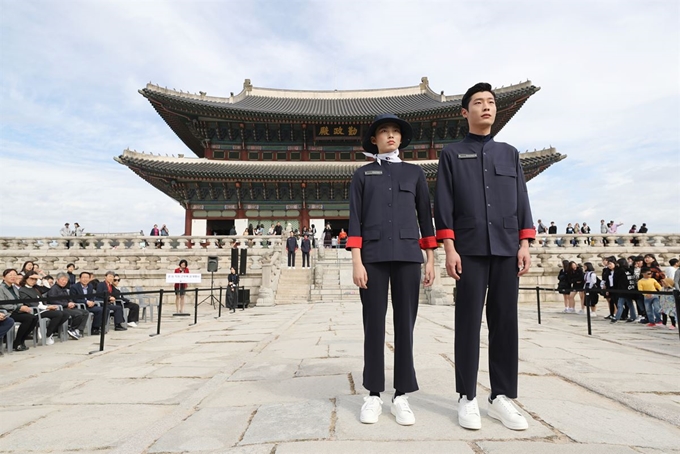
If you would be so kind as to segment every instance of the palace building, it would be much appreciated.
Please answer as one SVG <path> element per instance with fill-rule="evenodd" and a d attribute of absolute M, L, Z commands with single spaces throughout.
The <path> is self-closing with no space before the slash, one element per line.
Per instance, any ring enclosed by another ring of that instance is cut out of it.
<path fill-rule="evenodd" d="M 114 160 L 129 168 L 152 185 L 180 203 L 185 210 L 185 235 L 227 234 L 233 225 L 264 223 L 266 228 L 277 222 L 297 228 L 314 224 L 319 232 L 328 221 L 337 233 L 341 227 L 347 228 L 349 212 L 349 186 L 354 170 L 371 159 L 362 154 L 361 138 L 376 114 L 393 113 L 413 124 L 414 140 L 401 154 L 402 159 L 423 167 L 433 197 L 439 154 L 446 144 L 462 140 L 467 132 L 467 123 L 461 114 L 461 95 L 447 95 L 431 91 L 427 78 L 423 77 L 419 85 L 401 88 L 342 91 L 310 91 L 255 88 L 247 78 L 240 93 L 226 97 L 214 97 L 202 92 L 195 94 L 172 90 L 151 84 L 139 91 L 196 157 L 169 157 L 126 150 Z M 528 82 L 495 89 L 498 113 L 492 133 L 496 135 L 539 88 Z M 527 181 L 566 157 L 552 148 L 519 154 Z"/>

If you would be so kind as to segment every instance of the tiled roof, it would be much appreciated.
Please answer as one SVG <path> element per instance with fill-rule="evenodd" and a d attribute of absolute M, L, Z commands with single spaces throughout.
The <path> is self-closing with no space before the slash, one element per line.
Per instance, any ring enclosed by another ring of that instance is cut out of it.
<path fill-rule="evenodd" d="M 429 87 L 427 78 L 423 78 L 421 84 L 412 87 L 372 90 L 334 91 L 305 91 L 281 90 L 253 87 L 247 79 L 241 93 L 226 98 L 209 96 L 204 93 L 197 95 L 160 87 L 149 83 L 140 93 L 152 102 L 174 110 L 215 118 L 227 118 L 236 119 L 245 116 L 254 120 L 281 120 L 285 119 L 298 121 L 333 120 L 337 121 L 350 120 L 370 121 L 375 115 L 387 112 L 394 113 L 408 119 L 440 114 L 447 115 L 460 115 L 462 95 L 447 96 L 433 92 Z M 495 89 L 500 110 L 506 104 L 515 110 L 519 109 L 524 100 L 540 89 L 529 81 L 515 85 Z"/>
<path fill-rule="evenodd" d="M 202 158 L 180 158 L 159 156 L 125 150 L 123 154 L 114 159 L 145 178 L 171 178 L 184 180 L 255 181 L 309 181 L 350 180 L 356 168 L 366 164 L 366 161 L 352 162 L 285 162 L 221 161 Z M 520 157 L 527 180 L 533 177 L 554 163 L 566 158 L 552 147 L 544 150 L 522 153 Z M 439 162 L 435 160 L 410 161 L 422 167 L 428 179 L 435 179 Z"/>

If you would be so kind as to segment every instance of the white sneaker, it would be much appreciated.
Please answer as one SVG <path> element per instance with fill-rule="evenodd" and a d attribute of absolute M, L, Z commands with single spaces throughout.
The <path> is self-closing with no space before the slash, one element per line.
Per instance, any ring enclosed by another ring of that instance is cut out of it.
<path fill-rule="evenodd" d="M 467 429 L 476 430 L 481 429 L 481 419 L 478 404 L 476 398 L 469 400 L 465 397 L 460 397 L 458 403 L 458 421 L 460 426 Z"/>
<path fill-rule="evenodd" d="M 509 398 L 504 395 L 499 395 L 492 401 L 490 401 L 488 409 L 488 415 L 493 418 L 499 420 L 508 428 L 514 430 L 525 430 L 529 427 L 526 419 L 519 411 Z"/>
<path fill-rule="evenodd" d="M 593 318 L 597 317 L 597 313 L 594 311 L 592 311 L 590 315 L 591 315 L 591 318 Z"/>
<path fill-rule="evenodd" d="M 128 322 L 127 324 L 127 328 L 128 327 L 136 328 L 138 326 L 136 322 Z"/>
<path fill-rule="evenodd" d="M 382 407 L 383 401 L 377 396 L 365 396 L 364 399 L 364 403 L 361 408 L 360 418 L 360 422 L 367 424 L 373 424 L 377 422 L 379 416 L 382 412 Z"/>
<path fill-rule="evenodd" d="M 558 313 L 569 313 L 569 309 L 567 308 L 565 308 Z"/>
<path fill-rule="evenodd" d="M 567 311 L 567 313 L 575 313 L 575 309 L 573 308 L 568 308 Z"/>
<path fill-rule="evenodd" d="M 415 417 L 408 403 L 408 397 L 404 395 L 400 395 L 392 399 L 391 412 L 396 418 L 397 423 L 401 425 L 413 425 L 415 422 Z"/>
<path fill-rule="evenodd" d="M 53 345 L 55 343 L 52 335 L 51 335 L 46 338 L 46 345 Z"/>
<path fill-rule="evenodd" d="M 585 313 L 583 309 L 582 309 L 578 311 L 579 316 L 580 315 L 584 315 Z"/>

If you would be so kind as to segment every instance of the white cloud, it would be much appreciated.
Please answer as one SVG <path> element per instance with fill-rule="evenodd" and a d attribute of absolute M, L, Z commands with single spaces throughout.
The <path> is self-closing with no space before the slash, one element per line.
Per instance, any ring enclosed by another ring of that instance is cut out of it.
<path fill-rule="evenodd" d="M 539 2 L 398 1 L 221 2 L 105 1 L 91 2 L 3 1 L 0 22 L 0 85 L 0 183 L 5 193 L 21 192 L 26 187 L 39 188 L 38 217 L 15 209 L 0 212 L 0 235 L 55 234 L 64 222 L 77 220 L 90 231 L 134 231 L 165 222 L 174 233 L 183 231 L 183 210 L 172 200 L 111 159 L 127 147 L 162 154 L 190 153 L 137 90 L 150 81 L 172 88 L 221 96 L 240 91 L 246 77 L 256 86 L 304 89 L 353 89 L 416 85 L 426 75 L 433 89 L 455 95 L 481 79 L 502 86 L 529 79 L 541 87 L 498 136 L 521 150 L 554 146 L 569 157 L 529 183 L 535 218 L 552 219 L 561 225 L 578 220 L 598 224 L 601 217 L 639 224 L 646 221 L 653 231 L 680 231 L 677 199 L 680 169 L 680 6 L 675 2 Z M 117 209 L 124 216 L 110 216 Z"/>

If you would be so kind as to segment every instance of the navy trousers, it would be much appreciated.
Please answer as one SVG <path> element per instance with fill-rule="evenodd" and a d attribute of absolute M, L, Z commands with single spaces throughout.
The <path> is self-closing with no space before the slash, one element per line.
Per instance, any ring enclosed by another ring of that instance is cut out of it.
<path fill-rule="evenodd" d="M 391 285 L 391 291 L 393 311 L 394 337 L 394 389 L 407 393 L 418 390 L 413 358 L 413 331 L 418 309 L 421 264 L 416 262 L 381 262 L 364 264 L 368 277 L 367 289 L 360 289 L 364 331 L 364 356 L 363 387 L 372 392 L 381 392 L 385 390 L 385 362 L 384 358 L 385 340 L 385 323 L 388 301 L 388 284 Z"/>
<path fill-rule="evenodd" d="M 518 322 L 517 307 L 519 283 L 517 261 L 517 257 L 483 256 L 461 256 L 462 266 L 461 278 L 457 283 L 457 292 L 455 308 L 455 344 L 454 349 L 456 376 L 456 391 L 471 400 L 476 396 L 479 359 L 481 319 L 486 295 L 486 318 L 489 331 L 489 371 L 492 396 L 505 395 L 509 398 L 517 398 L 518 352 Z"/>

